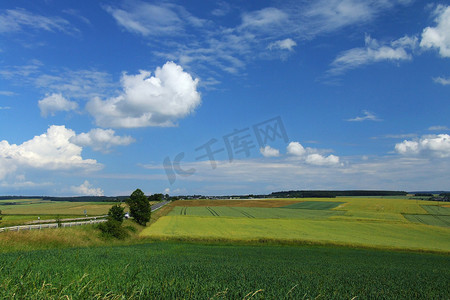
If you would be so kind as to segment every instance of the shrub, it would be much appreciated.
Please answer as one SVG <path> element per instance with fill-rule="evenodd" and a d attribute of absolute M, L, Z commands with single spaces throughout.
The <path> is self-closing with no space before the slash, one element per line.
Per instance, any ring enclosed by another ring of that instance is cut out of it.
<path fill-rule="evenodd" d="M 124 239 L 129 236 L 128 235 L 127 231 L 121 226 L 121 222 L 115 220 L 111 218 L 106 222 L 102 223 L 101 222 L 98 226 L 104 237 L 111 237 L 119 239 Z"/>
<path fill-rule="evenodd" d="M 108 212 L 108 218 L 111 219 L 115 220 L 121 223 L 123 222 L 124 215 L 125 215 L 124 211 L 124 207 L 123 207 L 118 204 L 112 206 Z"/>

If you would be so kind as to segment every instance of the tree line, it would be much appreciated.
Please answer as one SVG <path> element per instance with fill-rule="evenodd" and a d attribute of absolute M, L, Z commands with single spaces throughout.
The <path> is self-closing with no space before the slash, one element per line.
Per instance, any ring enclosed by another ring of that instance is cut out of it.
<path fill-rule="evenodd" d="M 367 190 L 358 190 L 336 191 L 313 191 L 315 190 L 310 191 L 306 190 L 302 191 L 286 191 L 274 192 L 270 194 L 270 197 L 279 198 L 311 198 L 315 197 L 322 198 L 334 198 L 338 196 L 406 196 L 407 192 L 403 191 L 399 191 Z"/>

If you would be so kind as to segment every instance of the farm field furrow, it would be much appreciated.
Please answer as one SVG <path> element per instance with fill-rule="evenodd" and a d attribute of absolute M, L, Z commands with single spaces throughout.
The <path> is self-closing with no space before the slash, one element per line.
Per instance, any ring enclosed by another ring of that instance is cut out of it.
<path fill-rule="evenodd" d="M 450 227 L 450 216 L 430 215 L 423 215 L 425 214 L 417 215 L 409 215 L 407 214 L 403 216 L 408 220 L 412 222 L 425 224 L 428 225 L 437 226 Z"/>
<path fill-rule="evenodd" d="M 302 202 L 285 206 L 282 208 L 298 209 L 319 210 L 327 210 L 335 208 L 346 202 L 339 202 L 311 201 L 304 201 L 306 202 Z"/>
<path fill-rule="evenodd" d="M 450 207 L 446 207 L 433 205 L 421 205 L 421 207 L 425 209 L 429 214 L 434 215 L 441 215 L 450 216 Z"/>

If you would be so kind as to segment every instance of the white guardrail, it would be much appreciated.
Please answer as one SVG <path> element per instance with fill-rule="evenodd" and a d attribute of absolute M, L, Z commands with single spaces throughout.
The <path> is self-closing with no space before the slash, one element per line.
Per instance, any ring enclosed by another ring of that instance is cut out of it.
<path fill-rule="evenodd" d="M 0 232 L 11 231 L 18 231 L 42 229 L 51 228 L 59 228 L 58 223 L 51 223 L 47 224 L 27 225 L 22 225 L 7 227 L 0 228 Z M 64 228 L 65 227 L 72 227 L 86 225 L 95 224 L 105 222 L 108 220 L 104 219 L 98 219 L 96 220 L 83 221 L 77 222 L 72 222 L 62 223 L 61 222 L 60 227 Z"/>

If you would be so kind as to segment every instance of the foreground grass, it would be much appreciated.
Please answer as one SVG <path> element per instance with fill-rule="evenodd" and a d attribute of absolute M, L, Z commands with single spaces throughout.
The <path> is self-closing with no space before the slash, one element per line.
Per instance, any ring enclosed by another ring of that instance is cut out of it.
<path fill-rule="evenodd" d="M 140 235 L 146 237 L 162 239 L 193 239 L 206 240 L 210 239 L 229 240 L 243 240 L 254 241 L 268 239 L 275 241 L 288 242 L 326 244 L 387 249 L 397 249 L 425 251 L 450 252 L 450 229 L 419 224 L 409 223 L 391 223 L 336 220 L 282 219 L 261 219 L 218 217 L 172 216 L 166 216 L 161 218 L 153 225 L 144 229 Z"/>
<path fill-rule="evenodd" d="M 68 228 L 48 229 L 14 232 L 6 232 L 0 233 L 0 253 L 19 251 L 25 251 L 45 249 L 102 246 L 128 244 L 140 242 L 138 235 L 144 227 L 140 226 L 129 220 L 125 220 L 123 226 L 127 227 L 127 232 L 129 233 L 129 237 L 123 240 L 107 239 L 102 237 L 96 225 L 87 225 Z"/>
<path fill-rule="evenodd" d="M 150 244 L 126 246 L 69 249 L 8 253 L 0 256 L 0 298 L 29 299 L 309 299 L 356 299 L 446 299 L 450 293 L 450 256 L 440 255 L 390 252 L 327 247 L 233 246 L 158 242 Z"/>

